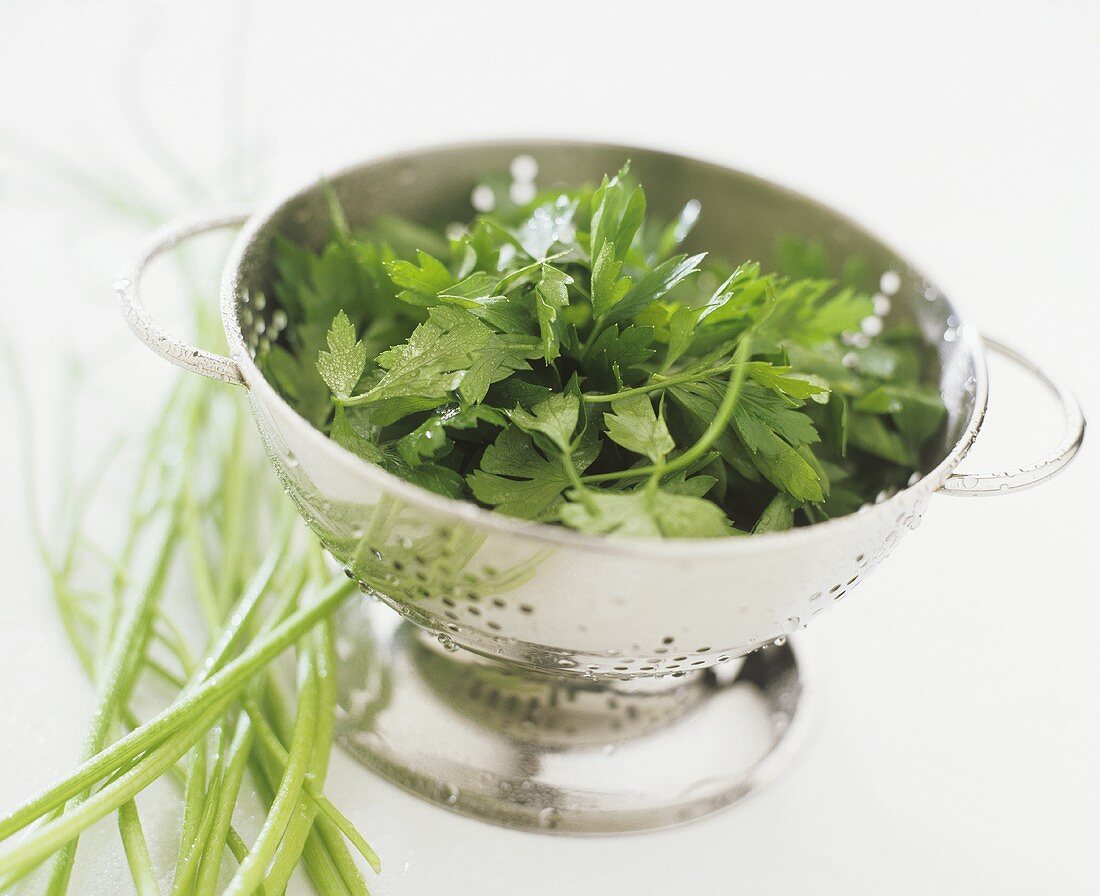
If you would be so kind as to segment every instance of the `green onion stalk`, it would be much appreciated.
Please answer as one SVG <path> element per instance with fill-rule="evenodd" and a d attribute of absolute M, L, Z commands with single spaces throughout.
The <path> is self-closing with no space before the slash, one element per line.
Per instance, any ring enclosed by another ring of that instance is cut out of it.
<path fill-rule="evenodd" d="M 360 832 L 324 794 L 335 718 L 335 652 L 332 613 L 354 593 L 354 584 L 325 561 L 320 545 L 295 514 L 251 434 L 246 404 L 236 392 L 195 377 L 175 382 L 141 445 L 122 531 L 113 544 L 104 544 L 98 512 L 109 509 L 97 478 L 78 483 L 70 472 L 61 482 L 62 508 L 48 526 L 33 486 L 35 450 L 28 434 L 29 514 L 62 626 L 95 690 L 95 704 L 80 763 L 71 773 L 0 817 L 0 893 L 36 876 L 48 896 L 66 895 L 83 832 L 109 815 L 115 817 L 135 892 L 142 896 L 281 895 L 299 865 L 320 894 L 368 894 L 364 871 L 380 872 L 379 859 Z M 182 806 L 174 867 L 163 873 L 154 867 L 135 797 L 164 777 L 178 784 Z M 251 841 L 234 826 L 234 811 L 254 793 L 264 806 L 263 821 Z M 292 698 L 288 700 L 279 657 L 292 653 L 296 668 Z M 216 322 L 197 313 L 199 339 L 216 339 Z"/>

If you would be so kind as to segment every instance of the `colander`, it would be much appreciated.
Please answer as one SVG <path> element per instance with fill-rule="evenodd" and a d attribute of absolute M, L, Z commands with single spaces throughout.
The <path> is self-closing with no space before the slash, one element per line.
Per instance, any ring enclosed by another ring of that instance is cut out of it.
<path fill-rule="evenodd" d="M 709 813 L 753 791 L 782 765 L 806 723 L 806 684 L 788 638 L 848 595 L 919 522 L 932 495 L 999 496 L 1038 484 L 1064 468 L 1083 442 L 1084 416 L 1068 392 L 1015 352 L 984 339 L 932 282 L 888 246 L 835 211 L 773 183 L 710 163 L 636 147 L 560 141 L 519 141 L 431 148 L 356 165 L 327 178 L 354 227 L 391 213 L 436 226 L 471 217 L 471 193 L 486 177 L 537 169 L 538 186 L 575 185 L 617 170 L 628 157 L 656 213 L 672 217 L 690 197 L 702 201 L 702 213 L 688 243 L 773 266 L 779 237 L 814 239 L 835 259 L 860 255 L 878 276 L 891 304 L 890 321 L 915 324 L 938 367 L 947 423 L 908 487 L 842 518 L 780 533 L 741 538 L 665 541 L 600 537 L 507 517 L 422 490 L 349 453 L 296 414 L 259 372 L 253 356 L 287 324 L 270 290 L 275 236 L 318 249 L 331 235 L 327 201 L 317 180 L 255 215 L 235 210 L 154 233 L 117 285 L 124 313 L 135 334 L 160 356 L 193 372 L 245 387 L 270 460 L 307 522 L 367 596 L 344 607 L 340 624 L 340 740 L 351 752 L 391 781 L 451 809 L 509 826 L 574 833 L 612 833 L 669 825 Z M 149 261 L 195 233 L 240 226 L 221 285 L 221 309 L 230 357 L 218 356 L 170 337 L 149 317 L 139 295 L 140 278 Z M 980 430 L 988 398 L 983 344 L 1023 366 L 1051 390 L 1064 412 L 1065 430 L 1056 449 L 1033 465 L 992 473 L 956 472 Z"/>

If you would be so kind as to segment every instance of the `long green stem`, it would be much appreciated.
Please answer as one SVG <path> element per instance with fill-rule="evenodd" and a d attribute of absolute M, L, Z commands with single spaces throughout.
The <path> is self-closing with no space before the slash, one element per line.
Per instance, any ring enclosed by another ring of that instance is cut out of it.
<path fill-rule="evenodd" d="M 195 724 L 211 705 L 219 705 L 236 695 L 245 684 L 274 658 L 330 613 L 351 594 L 355 585 L 348 579 L 338 579 L 325 589 L 313 605 L 295 612 L 265 636 L 255 641 L 233 661 L 190 693 L 135 730 L 85 762 L 67 778 L 28 801 L 0 821 L 0 839 L 6 838 L 26 825 L 63 804 L 69 799 L 186 726 Z"/>
<path fill-rule="evenodd" d="M 131 800 L 123 804 L 118 811 L 118 826 L 137 896 L 160 896 L 159 887 L 135 802 Z"/>
<path fill-rule="evenodd" d="M 252 744 L 252 728 L 247 714 L 241 713 L 229 748 L 221 788 L 217 797 L 216 806 L 205 847 L 201 852 L 201 861 L 195 884 L 193 896 L 214 896 L 222 862 L 223 850 L 230 827 L 233 811 L 237 801 Z"/>
<path fill-rule="evenodd" d="M 735 409 L 746 374 L 746 363 L 750 355 L 750 339 L 746 333 L 739 344 L 725 392 L 713 418 L 704 432 L 694 444 L 677 457 L 663 463 L 653 464 L 605 474 L 594 474 L 583 478 L 587 482 L 604 482 L 650 476 L 652 483 L 665 476 L 690 468 L 703 458 L 728 425 Z"/>
<path fill-rule="evenodd" d="M 134 605 L 129 609 L 113 642 L 101 682 L 97 701 L 83 753 L 85 759 L 92 757 L 103 748 L 121 709 L 127 704 L 140 668 L 140 658 L 144 655 L 157 602 L 163 590 L 171 561 L 176 534 L 176 524 L 174 518 L 169 524 L 150 582 Z M 50 872 L 46 890 L 47 896 L 58 896 L 66 891 L 78 842 L 73 837 L 56 857 Z M 87 797 L 87 790 L 74 794 L 74 806 Z"/>
<path fill-rule="evenodd" d="M 147 756 L 80 804 L 67 809 L 65 813 L 37 828 L 27 838 L 0 852 L 0 892 L 12 885 L 32 870 L 46 858 L 71 842 L 90 826 L 121 806 L 162 775 L 201 737 L 223 710 L 229 699 L 224 699 L 195 720 L 195 725 L 173 734 Z"/>
<path fill-rule="evenodd" d="M 309 773 L 303 783 L 303 789 L 307 795 L 315 804 L 322 816 L 330 821 L 355 847 L 377 873 L 381 872 L 381 864 L 378 856 L 351 822 L 324 794 L 322 788 L 323 784 L 317 780 L 315 774 Z M 246 700 L 245 706 L 256 728 L 258 742 L 267 757 L 273 762 L 284 765 L 288 759 L 285 749 L 260 708 L 253 700 L 250 705 Z"/>
<path fill-rule="evenodd" d="M 225 896 L 248 896 L 263 879 L 266 868 L 273 857 L 292 817 L 312 750 L 314 730 L 317 723 L 317 704 L 318 684 L 313 645 L 307 642 L 299 663 L 299 705 L 286 768 L 260 833 L 249 854 L 240 866 L 225 892 Z"/>
<path fill-rule="evenodd" d="M 644 385 L 622 390 L 615 393 L 589 393 L 582 396 L 584 401 L 588 403 L 609 403 L 666 389 L 674 386 L 711 379 L 718 375 L 736 369 L 739 363 L 735 360 L 728 363 L 701 371 L 687 372 L 670 376 L 653 375 L 653 381 Z"/>

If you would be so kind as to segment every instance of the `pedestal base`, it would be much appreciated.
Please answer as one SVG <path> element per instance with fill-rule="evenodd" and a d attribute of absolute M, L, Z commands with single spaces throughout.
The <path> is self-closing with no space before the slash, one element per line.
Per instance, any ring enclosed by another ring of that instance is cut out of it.
<path fill-rule="evenodd" d="M 673 825 L 706 815 L 745 797 L 770 779 L 790 754 L 805 718 L 803 687 L 791 645 L 774 646 L 715 668 L 657 680 L 589 681 L 535 673 L 460 651 L 447 650 L 385 608 L 365 601 L 347 607 L 340 622 L 340 709 L 337 726 L 338 739 L 349 752 L 393 783 L 451 810 L 509 827 L 572 834 L 605 834 L 646 830 Z"/>

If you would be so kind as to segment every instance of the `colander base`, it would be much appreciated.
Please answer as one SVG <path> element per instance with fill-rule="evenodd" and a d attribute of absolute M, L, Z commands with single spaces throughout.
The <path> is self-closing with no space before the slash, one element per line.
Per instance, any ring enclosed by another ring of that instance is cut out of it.
<path fill-rule="evenodd" d="M 725 665 L 680 676 L 626 681 L 581 680 L 540 673 L 444 647 L 382 606 L 365 600 L 350 604 L 341 617 L 338 740 L 350 754 L 396 785 L 455 812 L 516 829 L 580 835 L 613 834 L 668 827 L 710 814 L 760 789 L 782 766 L 798 742 L 806 717 L 805 692 L 791 643 L 771 647 Z"/>

